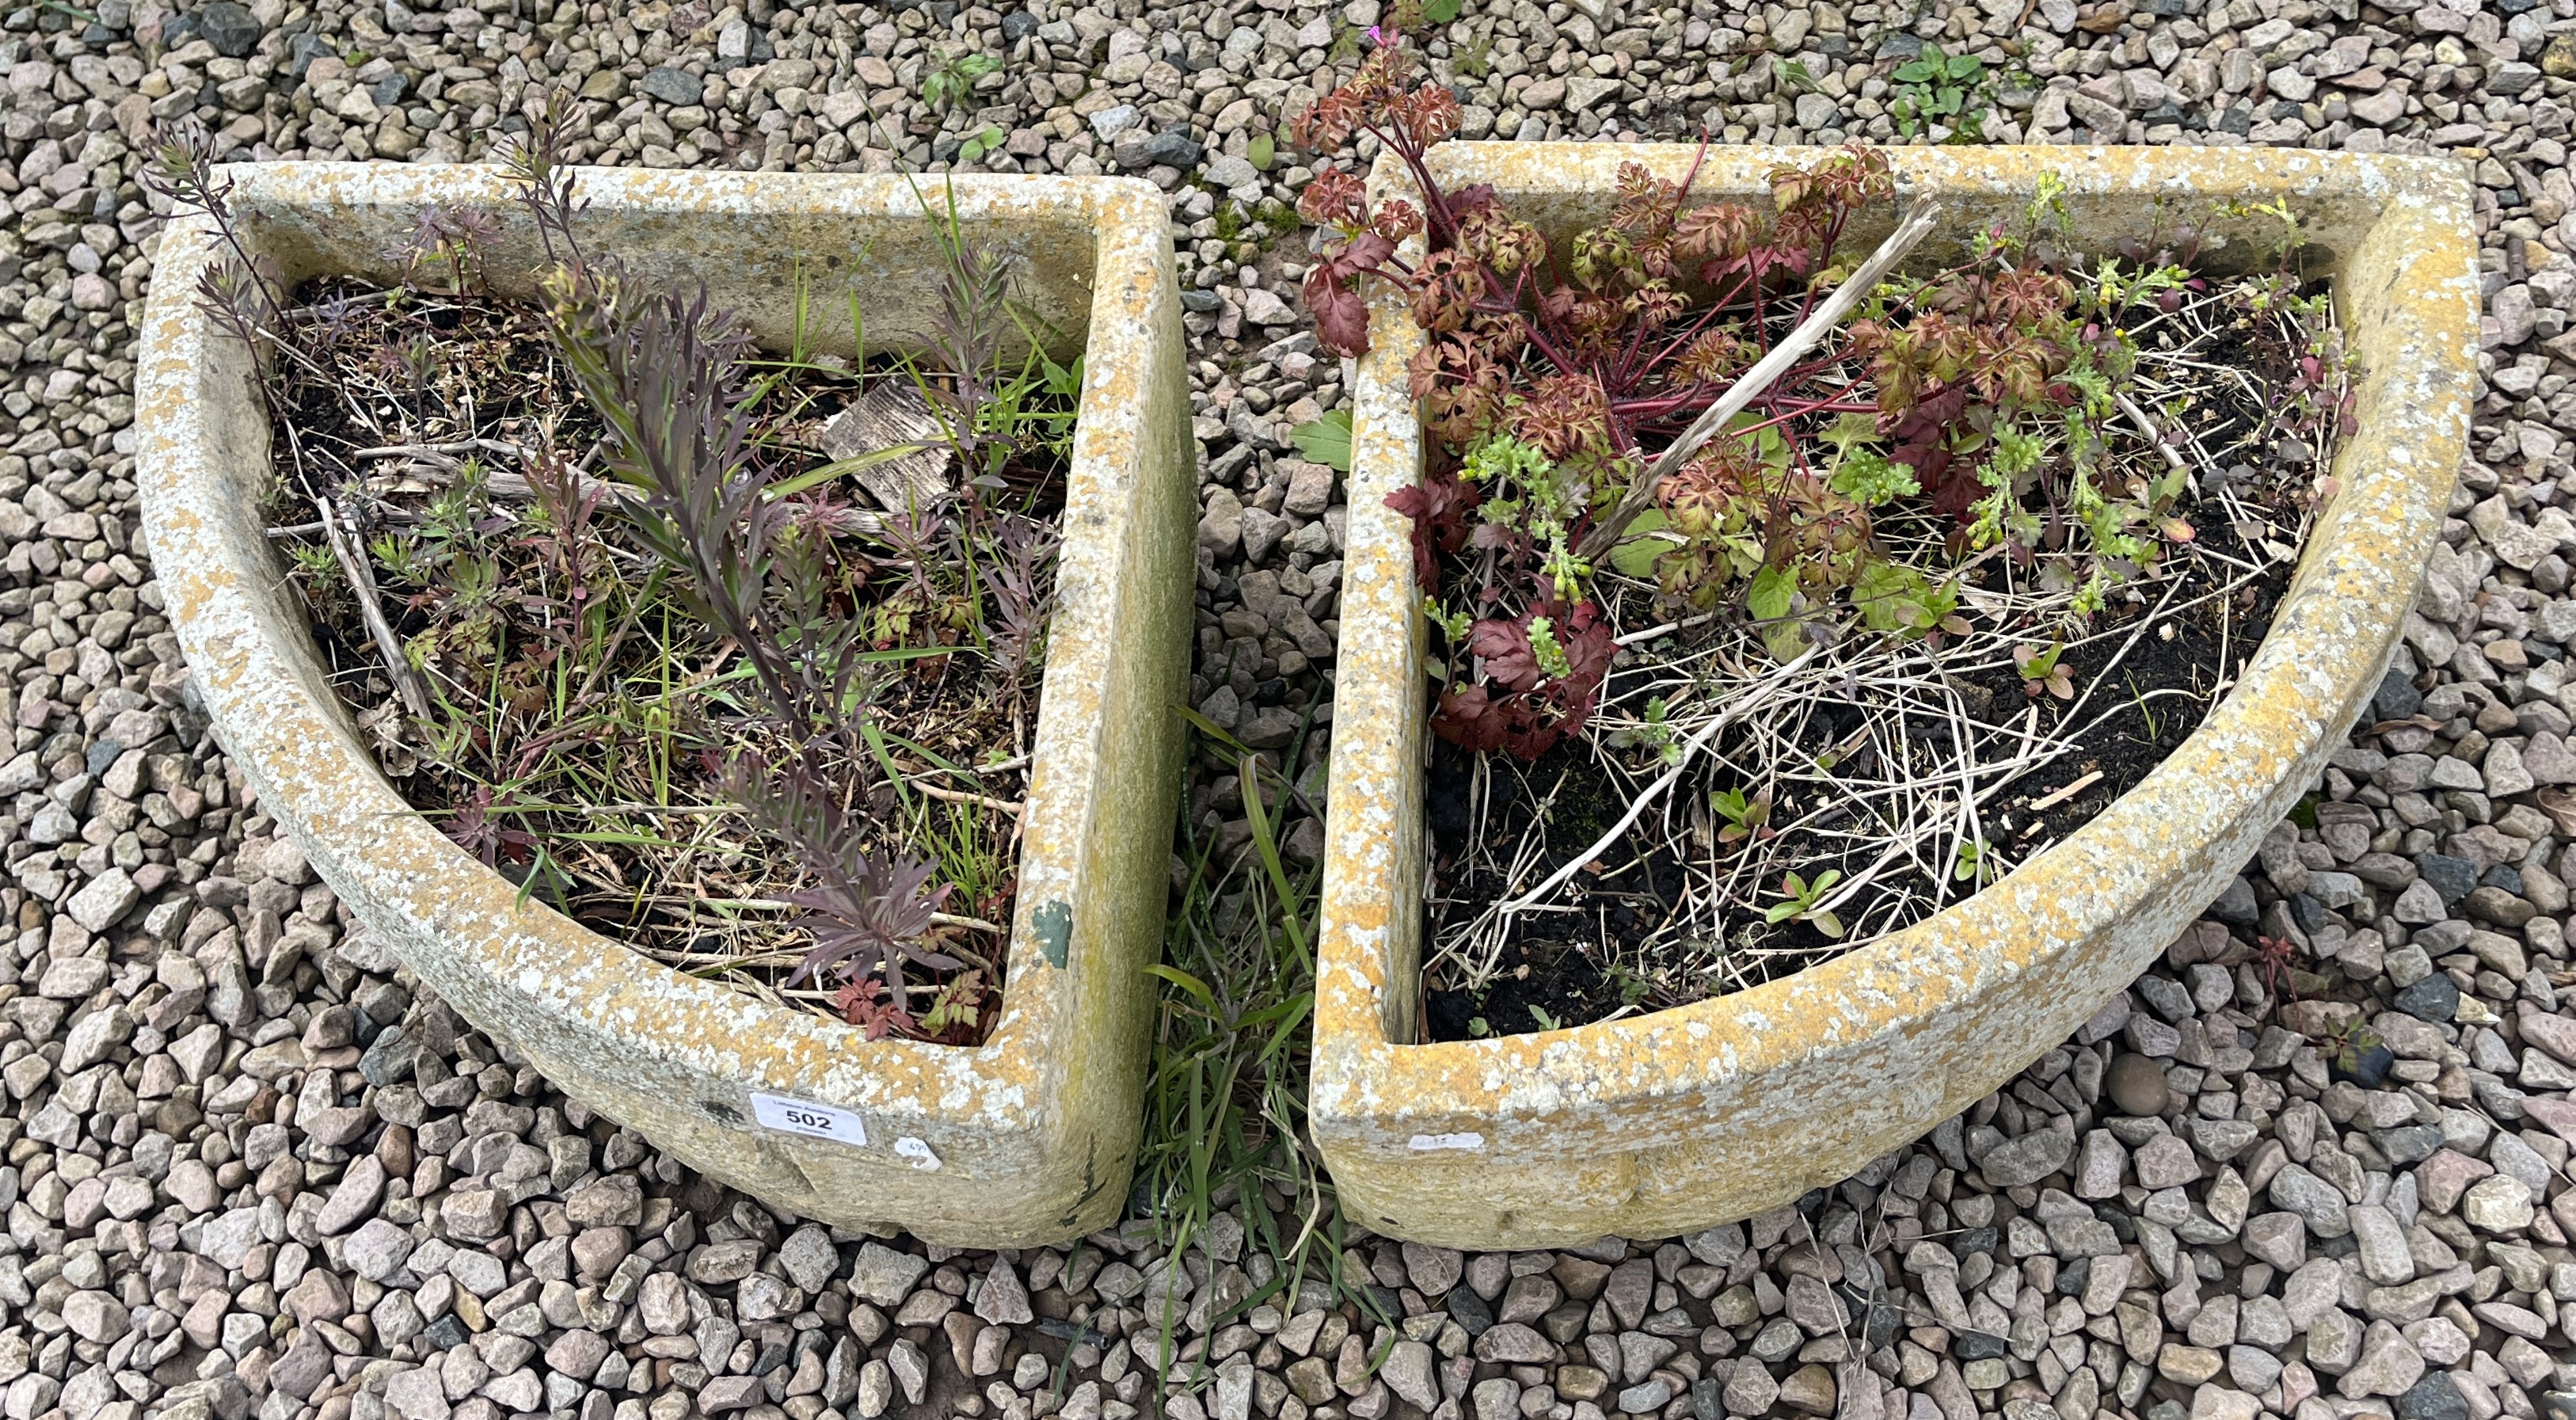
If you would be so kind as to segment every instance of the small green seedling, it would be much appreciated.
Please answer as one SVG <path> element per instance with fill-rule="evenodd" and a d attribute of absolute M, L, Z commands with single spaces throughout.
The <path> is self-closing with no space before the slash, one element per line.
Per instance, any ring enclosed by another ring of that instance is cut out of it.
<path fill-rule="evenodd" d="M 1781 891 L 1783 900 L 1771 906 L 1765 913 L 1767 923 L 1775 925 L 1790 921 L 1805 921 L 1830 939 L 1840 940 L 1845 934 L 1845 926 L 1834 913 L 1822 909 L 1819 904 L 1842 875 L 1839 869 L 1827 869 L 1810 881 L 1793 871 L 1784 873 Z"/>
<path fill-rule="evenodd" d="M 1721 844 L 1732 846 L 1750 839 L 1766 839 L 1774 835 L 1767 825 L 1772 807 L 1772 790 L 1767 786 L 1748 797 L 1739 787 L 1715 791 L 1710 796 L 1711 807 L 1725 821 L 1717 835 Z"/>
<path fill-rule="evenodd" d="M 2357 1018 L 2324 1027 L 2313 1039 L 2332 1067 L 2348 1074 L 2356 1072 L 2363 1057 L 2383 1043 L 2367 1025 Z"/>
<path fill-rule="evenodd" d="M 935 111 L 958 107 L 970 97 L 977 79 L 1000 70 L 1002 61 L 996 56 L 979 53 L 941 57 L 922 77 L 920 95 L 923 102 Z"/>
<path fill-rule="evenodd" d="M 1642 724 L 1615 731 L 1609 739 L 1614 748 L 1643 748 L 1653 751 L 1656 758 L 1668 766 L 1681 764 L 1683 757 L 1683 748 L 1679 737 L 1669 720 L 1669 705 L 1661 696 L 1648 699 Z"/>
<path fill-rule="evenodd" d="M 1984 60 L 1972 55 L 1945 55 L 1937 45 L 1927 44 L 1918 58 L 1898 66 L 1892 74 L 1898 90 L 1890 109 L 1900 136 L 1910 138 L 1936 124 L 1951 128 L 1953 142 L 1982 141 L 1982 122 L 1986 109 L 1985 97 L 1991 81 Z"/>
<path fill-rule="evenodd" d="M 1960 841 L 1952 875 L 1954 881 L 1971 882 L 1982 887 L 1995 872 L 1991 847 L 1982 839 Z"/>
<path fill-rule="evenodd" d="M 1478 35 L 1453 49 L 1450 63 L 1452 72 L 1460 77 L 1481 80 L 1491 72 L 1491 36 Z"/>
<path fill-rule="evenodd" d="M 979 162 L 986 156 L 1001 149 L 1006 140 L 1006 133 L 997 126 L 989 126 L 964 140 L 959 148 L 958 162 L 970 164 Z"/>
<path fill-rule="evenodd" d="M 2013 656 L 2024 683 L 2025 694 L 2033 700 L 2047 693 L 2062 701 L 2072 701 L 2074 692 L 2069 668 L 2062 664 L 2063 643 L 2058 641 L 2042 652 L 2026 644 L 2014 646 Z"/>

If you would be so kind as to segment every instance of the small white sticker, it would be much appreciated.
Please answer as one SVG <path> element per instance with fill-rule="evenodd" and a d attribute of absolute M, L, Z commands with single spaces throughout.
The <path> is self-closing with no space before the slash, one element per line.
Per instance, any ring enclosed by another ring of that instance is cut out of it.
<path fill-rule="evenodd" d="M 1482 1134 L 1474 1132 L 1417 1134 L 1409 1142 L 1412 1150 L 1418 1152 L 1449 1151 L 1482 1151 L 1484 1147 Z"/>
<path fill-rule="evenodd" d="M 863 1120 L 855 1113 L 838 1107 L 755 1092 L 751 1097 L 755 1119 L 763 1126 L 780 1131 L 865 1146 L 867 1138 Z"/>
<path fill-rule="evenodd" d="M 915 1169 L 926 1171 L 935 1171 L 941 1168 L 941 1162 L 924 1140 L 911 1137 L 898 1137 L 894 1145 L 894 1154 L 914 1160 Z"/>

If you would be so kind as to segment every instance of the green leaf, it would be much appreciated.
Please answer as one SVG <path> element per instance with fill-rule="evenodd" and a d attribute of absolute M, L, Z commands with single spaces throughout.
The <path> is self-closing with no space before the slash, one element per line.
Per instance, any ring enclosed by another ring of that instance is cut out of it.
<path fill-rule="evenodd" d="M 1801 624 L 1790 619 L 1765 624 L 1762 634 L 1765 644 L 1774 659 L 1785 663 L 1804 653 L 1808 648 L 1808 638 Z"/>
<path fill-rule="evenodd" d="M 1211 1010 L 1216 1008 L 1214 994 L 1204 981 L 1193 975 L 1180 969 L 1157 963 L 1146 967 L 1146 972 L 1162 979 L 1190 993 Z"/>
<path fill-rule="evenodd" d="M 1772 468 L 1785 469 L 1791 464 L 1791 447 L 1777 424 L 1767 422 L 1763 415 L 1750 411 L 1736 415 L 1726 426 L 1731 431 L 1750 431 L 1742 436 L 1752 439 L 1756 456 Z"/>
<path fill-rule="evenodd" d="M 1747 592 L 1746 607 L 1748 614 L 1759 621 L 1772 622 L 1788 616 L 1795 584 L 1795 576 L 1767 565 L 1754 575 Z"/>
<path fill-rule="evenodd" d="M 1846 448 L 1845 456 L 1838 462 L 1828 482 L 1835 491 L 1873 507 L 1920 492 L 1919 484 L 1910 465 L 1891 462 L 1874 450 Z"/>
<path fill-rule="evenodd" d="M 1455 20 L 1461 12 L 1463 0 L 1425 0 L 1422 11 L 1425 20 L 1434 25 L 1445 25 Z"/>
<path fill-rule="evenodd" d="M 1851 444 L 1878 438 L 1876 416 L 1868 413 L 1845 412 L 1820 435 L 1827 442 L 1846 452 Z"/>
<path fill-rule="evenodd" d="M 1319 418 L 1301 425 L 1291 432 L 1291 440 L 1308 459 L 1328 465 L 1345 474 L 1350 473 L 1352 456 L 1352 416 L 1348 408 L 1329 411 Z"/>
<path fill-rule="evenodd" d="M 871 664 L 907 661 L 945 655 L 974 654 L 972 647 L 931 645 L 933 646 L 897 647 L 853 653 L 850 658 L 854 662 Z"/>
<path fill-rule="evenodd" d="M 1609 560 L 1612 566 L 1624 575 L 1644 579 L 1654 575 L 1657 562 L 1666 551 L 1676 545 L 1669 535 L 1657 536 L 1669 521 L 1661 511 L 1649 509 L 1632 520 L 1626 537 L 1612 549 Z"/>
<path fill-rule="evenodd" d="M 1934 77 L 1934 67 L 1929 61 L 1918 60 L 1899 66 L 1894 72 L 1893 76 L 1899 83 L 1921 83 Z"/>
<path fill-rule="evenodd" d="M 1909 566 L 1874 559 L 1864 565 L 1852 583 L 1852 599 L 1868 628 L 1886 635 L 1918 630 L 1917 619 L 1920 613 L 1926 584 L 1922 574 Z"/>
<path fill-rule="evenodd" d="M 1275 144 L 1272 135 L 1266 132 L 1254 133 L 1247 144 L 1246 159 L 1259 171 L 1268 172 L 1276 159 Z"/>
<path fill-rule="evenodd" d="M 787 497 L 868 467 L 906 457 L 938 446 L 927 441 L 894 445 L 824 464 L 770 486 L 764 492 L 772 499 Z"/>
<path fill-rule="evenodd" d="M 1766 645 L 1775 659 L 1786 661 L 1794 658 L 1807 648 L 1807 638 L 1802 626 L 1788 618 L 1796 579 L 1794 575 L 1766 565 L 1754 574 L 1747 592 L 1746 609 L 1758 621 Z"/>

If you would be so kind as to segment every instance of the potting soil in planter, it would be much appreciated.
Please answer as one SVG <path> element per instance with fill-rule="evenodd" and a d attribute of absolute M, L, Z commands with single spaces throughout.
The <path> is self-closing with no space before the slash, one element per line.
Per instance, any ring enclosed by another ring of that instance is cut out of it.
<path fill-rule="evenodd" d="M 1417 577 L 1432 630 L 1424 1034 L 1438 1040 L 1569 1027 L 1746 989 L 1908 925 L 1998 880 L 2133 787 L 2201 722 L 2260 644 L 2328 478 L 2349 384 L 2327 293 L 2298 269 L 2299 234 L 2284 212 L 2269 250 L 2203 251 L 2189 210 L 2112 252 L 2071 252 L 2051 189 L 1950 263 L 1893 265 L 1938 215 L 1902 224 L 1881 260 L 1844 239 L 1855 219 L 1897 207 L 1884 156 L 1851 148 L 1775 171 L 1771 211 L 1701 200 L 1631 164 L 1608 223 L 1551 241 L 1483 189 L 1442 193 L 1422 155 L 1456 124 L 1444 91 L 1408 84 L 1402 51 L 1386 48 L 1301 121 L 1301 141 L 1330 153 L 1366 132 L 1410 169 L 1420 201 L 1375 203 L 1347 173 L 1319 175 L 1303 210 L 1333 232 L 1306 292 L 1326 342 L 1349 354 L 1368 348 L 1370 283 L 1398 286 L 1427 339 L 1410 366 L 1427 436 L 1423 479 L 1390 501 L 1412 519 Z M 1847 283 L 1856 303 L 1821 311 Z"/>
<path fill-rule="evenodd" d="M 677 968 L 890 1033 L 960 1044 L 981 1040 L 998 1013 L 1003 959 L 1079 376 L 1040 350 L 1011 296 L 1007 264 L 949 233 L 948 316 L 931 349 L 852 364 L 808 345 L 765 351 L 695 292 L 656 290 L 578 252 L 568 210 L 537 214 L 564 260 L 538 303 L 486 295 L 478 266 L 489 217 L 458 211 L 425 219 L 398 285 L 323 279 L 285 296 L 238 278 L 228 299 L 252 327 L 282 331 L 268 384 L 277 478 L 270 523 L 340 695 L 392 781 L 458 843 L 576 920 Z"/>

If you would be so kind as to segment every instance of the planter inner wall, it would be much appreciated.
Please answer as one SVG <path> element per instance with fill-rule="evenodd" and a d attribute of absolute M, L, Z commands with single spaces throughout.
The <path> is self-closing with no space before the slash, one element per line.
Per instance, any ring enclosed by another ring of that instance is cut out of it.
<path fill-rule="evenodd" d="M 1753 1214 L 1845 1176 L 1983 1096 L 2081 1024 L 2202 910 L 2313 778 L 2381 677 L 2440 523 L 2466 432 L 2478 307 L 2465 175 L 2441 161 L 2277 153 L 1892 149 L 1902 201 L 1929 194 L 1943 202 L 1942 227 L 1908 263 L 1919 271 L 1955 262 L 1977 228 L 2019 221 L 2042 173 L 2061 173 L 2078 249 L 2108 253 L 2120 239 L 2189 221 L 2230 238 L 2220 269 L 2268 262 L 2277 220 L 2213 218 L 2215 198 L 2286 199 L 2303 222 L 2305 270 L 2332 278 L 2347 339 L 2360 356 L 2356 433 L 2335 463 L 2344 491 L 2321 513 L 2270 636 L 2220 710 L 2145 781 L 2092 823 L 1972 900 L 1791 979 L 1644 1017 L 1496 1040 L 1420 1045 L 1426 644 L 1407 547 L 1408 525 L 1383 499 L 1416 477 L 1422 449 L 1403 370 L 1418 337 L 1397 303 L 1382 303 L 1354 399 L 1356 426 L 1318 991 L 1314 1129 L 1346 1202 L 1373 1229 L 1457 1247 L 1562 1247 L 1608 1234 L 1659 1237 Z M 1618 164 L 1640 160 L 1671 181 L 1690 169 L 1690 145 L 1450 145 L 1434 151 L 1447 182 L 1494 182 L 1505 204 L 1557 240 L 1610 215 Z M 1815 151 L 1710 149 L 1692 195 L 1768 205 L 1767 171 Z M 1846 252 L 1864 255 L 1895 223 L 1883 209 L 1847 236 Z"/>
<path fill-rule="evenodd" d="M 216 247 L 203 220 L 174 223 L 164 237 L 148 314 L 140 412 L 146 529 L 190 666 L 220 733 L 269 809 L 364 922 L 476 1024 L 514 1043 L 562 1087 L 709 1174 L 806 1215 L 855 1228 L 902 1226 L 951 1245 L 1012 1246 L 1071 1237 L 1115 1217 L 1134 1153 L 1148 992 L 1141 968 L 1158 949 L 1180 737 L 1167 707 L 1185 691 L 1193 509 L 1186 390 L 1162 199 L 1148 185 L 1120 180 L 973 178 L 954 183 L 959 225 L 1018 260 L 1018 296 L 1087 360 L 1023 836 L 1001 1020 L 975 1049 L 888 1040 L 683 976 L 532 903 L 413 813 L 381 776 L 327 685 L 300 602 L 285 583 L 259 517 L 273 474 L 246 353 L 194 309 L 194 279 Z M 801 275 L 812 347 L 852 354 L 849 292 L 857 292 L 871 351 L 915 345 L 936 311 L 939 250 L 921 200 L 947 207 L 945 186 L 893 178 L 586 171 L 579 231 L 586 253 L 620 258 L 639 278 L 706 287 L 775 348 L 794 332 Z M 290 164 L 231 169 L 251 243 L 293 282 L 331 271 L 389 279 L 423 205 L 481 206 L 503 229 L 485 258 L 494 291 L 527 296 L 542 255 L 533 230 L 492 169 Z M 754 1093 L 828 1105 L 854 1116 L 865 1143 L 800 1136 L 755 1124 Z"/>

